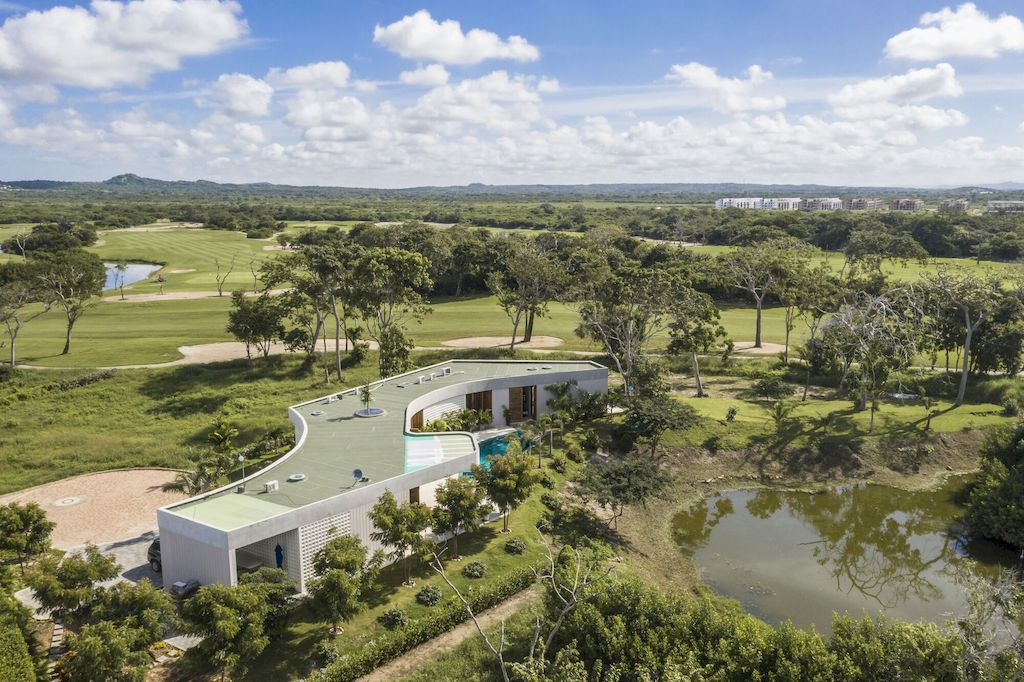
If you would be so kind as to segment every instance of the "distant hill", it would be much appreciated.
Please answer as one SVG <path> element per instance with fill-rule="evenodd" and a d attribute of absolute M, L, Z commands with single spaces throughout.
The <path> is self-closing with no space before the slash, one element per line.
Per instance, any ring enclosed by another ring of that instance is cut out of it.
<path fill-rule="evenodd" d="M 893 197 L 903 195 L 934 199 L 957 196 L 988 199 L 1024 196 L 1024 184 L 1008 182 L 981 187 L 929 188 L 803 184 L 695 183 L 643 183 L 491 185 L 478 183 L 459 186 L 425 186 L 394 189 L 318 186 L 298 186 L 263 182 L 244 184 L 211 182 L 207 180 L 185 181 L 167 181 L 126 173 L 98 182 L 67 182 L 43 180 L 17 181 L 0 181 L 0 185 L 19 190 L 54 191 L 64 195 L 122 195 L 172 198 L 232 196 L 238 197 L 291 198 L 314 197 L 345 199 L 413 198 L 447 200 L 496 199 L 554 201 L 597 199 L 624 201 L 709 202 L 724 196 L 807 197 L 830 196 L 848 197 L 857 196 Z"/>

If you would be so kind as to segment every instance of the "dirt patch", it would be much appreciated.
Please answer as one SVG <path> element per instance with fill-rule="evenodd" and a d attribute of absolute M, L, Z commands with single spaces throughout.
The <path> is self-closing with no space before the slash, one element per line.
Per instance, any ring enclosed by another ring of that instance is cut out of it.
<path fill-rule="evenodd" d="M 269 245 L 262 246 L 262 251 L 286 251 L 291 249 L 287 246 L 278 244 L 273 244 Z"/>
<path fill-rule="evenodd" d="M 114 303 L 151 302 L 177 300 L 189 300 L 209 298 L 219 297 L 216 291 L 179 291 L 174 292 L 139 294 L 127 294 L 123 299 L 115 293 L 103 298 L 103 302 Z M 278 295 L 288 290 L 284 289 L 275 289 L 268 292 L 272 295 Z M 244 294 L 248 297 L 258 296 L 260 292 L 249 291 Z M 230 299 L 230 294 L 226 291 L 223 298 Z M 190 270 L 175 272 L 192 272 Z"/>
<path fill-rule="evenodd" d="M 750 355 L 776 355 L 785 351 L 785 347 L 783 344 L 763 342 L 760 348 L 754 348 L 754 341 L 740 341 L 734 343 L 734 349 L 736 353 L 742 353 Z"/>
<path fill-rule="evenodd" d="M 510 345 L 512 337 L 501 337 L 486 336 L 482 337 L 470 337 L 447 340 L 441 342 L 443 346 L 454 348 L 490 348 Z M 558 347 L 564 344 L 564 340 L 558 337 L 546 336 L 534 336 L 530 342 L 517 342 L 516 347 L 525 349 L 548 348 Z"/>
<path fill-rule="evenodd" d="M 385 665 L 378 668 L 368 675 L 357 679 L 363 682 L 385 682 L 402 678 L 416 671 L 425 663 L 450 650 L 468 638 L 478 636 L 476 627 L 471 620 L 458 626 L 452 630 L 415 648 Z M 541 593 L 536 589 L 529 589 L 517 594 L 493 608 L 477 615 L 482 627 L 487 628 L 511 616 L 517 612 L 541 601 Z"/>
<path fill-rule="evenodd" d="M 0 496 L 0 504 L 35 502 L 44 508 L 49 519 L 57 524 L 51 537 L 54 547 L 66 550 L 91 542 L 97 544 L 141 535 L 157 528 L 156 509 L 184 498 L 182 493 L 161 491 L 161 486 L 175 477 L 175 471 L 155 469 L 133 469 L 82 475 Z"/>

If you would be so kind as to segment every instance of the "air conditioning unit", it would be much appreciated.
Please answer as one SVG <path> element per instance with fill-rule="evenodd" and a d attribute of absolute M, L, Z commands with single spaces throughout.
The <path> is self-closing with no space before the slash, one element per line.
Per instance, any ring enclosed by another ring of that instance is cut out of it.
<path fill-rule="evenodd" d="M 452 368 L 450 367 L 444 367 L 443 372 L 444 376 L 449 376 L 452 372 Z"/>
<path fill-rule="evenodd" d="M 279 488 L 279 484 L 278 480 L 273 480 L 265 482 L 264 487 L 264 492 L 267 493 L 277 492 Z"/>
<path fill-rule="evenodd" d="M 425 376 L 421 376 L 423 375 L 419 376 L 416 383 L 418 384 L 422 384 L 426 380 Z"/>

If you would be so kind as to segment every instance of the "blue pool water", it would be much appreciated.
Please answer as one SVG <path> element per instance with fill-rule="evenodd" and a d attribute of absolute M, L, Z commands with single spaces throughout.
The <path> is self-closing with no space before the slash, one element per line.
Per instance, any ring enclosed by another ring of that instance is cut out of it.
<path fill-rule="evenodd" d="M 482 466 L 489 468 L 490 464 L 487 457 L 496 455 L 500 456 L 504 455 L 508 447 L 508 443 L 507 438 L 512 434 L 507 434 L 483 440 L 479 444 L 479 461 Z M 529 450 L 532 444 L 523 442 L 523 446 L 524 450 Z M 516 435 L 522 439 L 522 432 L 517 431 Z"/>

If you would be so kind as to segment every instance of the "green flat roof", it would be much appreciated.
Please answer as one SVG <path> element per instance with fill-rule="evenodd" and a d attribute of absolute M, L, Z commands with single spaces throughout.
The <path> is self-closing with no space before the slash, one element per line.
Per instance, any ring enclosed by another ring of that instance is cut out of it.
<path fill-rule="evenodd" d="M 538 376 L 575 370 L 600 369 L 599 365 L 586 361 L 473 361 L 456 360 L 417 370 L 377 383 L 372 407 L 385 409 L 385 415 L 370 418 L 356 417 L 353 412 L 362 407 L 353 388 L 338 394 L 342 398 L 328 403 L 328 396 L 293 407 L 306 422 L 307 430 L 304 442 L 290 455 L 278 460 L 247 480 L 245 493 L 236 493 L 233 486 L 169 508 L 176 514 L 225 530 L 238 528 L 354 489 L 353 469 L 360 469 L 374 484 L 411 471 L 473 453 L 477 449 L 473 437 L 462 433 L 434 434 L 406 434 L 405 429 L 405 410 L 411 401 L 443 386 L 481 379 L 523 377 L 525 386 L 535 383 Z M 421 384 L 414 383 L 419 375 L 442 374 L 445 368 L 451 368 L 452 373 Z M 274 479 L 280 484 L 277 492 L 264 493 L 264 484 Z M 287 482 L 291 474 L 306 475 L 305 481 Z"/>

